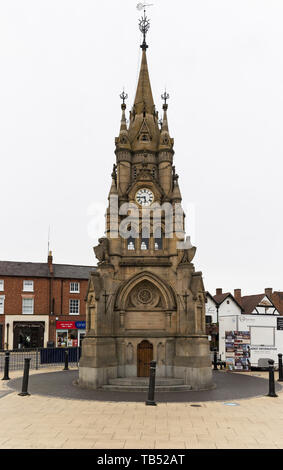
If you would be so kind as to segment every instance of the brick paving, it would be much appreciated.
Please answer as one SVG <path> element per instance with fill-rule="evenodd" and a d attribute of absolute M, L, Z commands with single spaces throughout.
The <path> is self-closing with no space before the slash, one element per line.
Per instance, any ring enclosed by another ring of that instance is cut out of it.
<path fill-rule="evenodd" d="M 190 402 L 158 403 L 158 407 L 146 407 L 143 402 L 121 402 L 84 399 L 61 398 L 54 396 L 36 394 L 26 397 L 18 397 L 18 392 L 9 389 L 6 382 L 0 381 L 0 449 L 172 449 L 235 449 L 283 448 L 283 391 L 278 392 L 278 399 L 262 396 L 253 398 L 237 399 L 238 406 L 225 406 L 222 401 L 199 401 L 200 407 L 192 407 Z M 46 374 L 46 371 L 32 371 L 31 376 L 38 374 Z M 268 373 L 263 372 L 249 375 L 259 375 L 265 379 Z M 19 373 L 11 371 L 11 378 L 19 377 Z M 266 380 L 266 391 L 269 386 Z"/>

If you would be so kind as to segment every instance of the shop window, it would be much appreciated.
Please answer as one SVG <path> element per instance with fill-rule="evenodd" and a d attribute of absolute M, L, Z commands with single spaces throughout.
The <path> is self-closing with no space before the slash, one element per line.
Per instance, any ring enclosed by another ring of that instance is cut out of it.
<path fill-rule="evenodd" d="M 34 290 L 34 281 L 32 280 L 24 280 L 23 283 L 23 291 L 26 292 L 33 292 Z"/>
<path fill-rule="evenodd" d="M 23 298 L 22 301 L 22 314 L 33 314 L 34 312 L 34 299 L 32 298 Z"/>
<path fill-rule="evenodd" d="M 71 282 L 70 285 L 70 293 L 79 293 L 80 291 L 80 283 L 76 282 Z"/>
<path fill-rule="evenodd" d="M 59 347 L 67 347 L 68 333 L 68 331 L 57 331 L 57 337 L 56 346 Z"/>
<path fill-rule="evenodd" d="M 4 314 L 4 306 L 5 296 L 0 296 L 0 314 Z M 1 345 L 0 343 L 0 347 L 1 349 Z"/>
<path fill-rule="evenodd" d="M 70 315 L 79 315 L 79 300 L 77 299 L 70 299 L 69 310 Z"/>
<path fill-rule="evenodd" d="M 4 280 L 0 280 L 0 291 L 4 291 Z"/>

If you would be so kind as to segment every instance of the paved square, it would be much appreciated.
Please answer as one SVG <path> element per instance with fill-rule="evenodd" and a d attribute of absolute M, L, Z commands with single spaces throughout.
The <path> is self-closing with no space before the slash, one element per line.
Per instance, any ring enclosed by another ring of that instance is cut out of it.
<path fill-rule="evenodd" d="M 155 407 L 148 407 L 142 402 L 120 402 L 84 399 L 74 399 L 36 394 L 26 397 L 19 397 L 16 391 L 10 389 L 7 382 L 0 381 L 0 449 L 9 449 L 145 449 L 216 449 L 283 448 L 283 393 L 278 391 L 278 399 L 262 396 L 254 398 L 236 400 L 237 406 L 224 405 L 224 401 L 211 401 L 198 402 L 199 407 L 190 402 L 174 403 L 164 402 Z M 266 372 L 248 374 L 268 378 Z M 46 374 L 46 370 L 41 371 L 31 371 L 31 376 L 38 374 Z M 11 372 L 11 378 L 20 377 L 20 372 Z M 266 379 L 266 394 L 268 389 L 268 383 Z M 54 372 L 54 368 L 48 372 Z"/>

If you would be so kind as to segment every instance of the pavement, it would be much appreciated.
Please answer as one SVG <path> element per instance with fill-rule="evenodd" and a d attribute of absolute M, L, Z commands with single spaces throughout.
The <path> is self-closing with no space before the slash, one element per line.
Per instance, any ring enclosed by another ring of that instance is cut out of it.
<path fill-rule="evenodd" d="M 157 395 L 157 407 L 145 406 L 145 397 L 135 392 L 126 394 L 123 398 L 115 392 L 93 392 L 81 389 L 73 383 L 78 373 L 76 369 L 63 372 L 61 367 L 57 371 L 51 370 L 31 371 L 29 386 L 30 396 L 19 397 L 22 372 L 11 372 L 11 382 L 0 381 L 0 449 L 266 449 L 283 449 L 283 389 L 277 384 L 277 398 L 267 397 L 268 385 L 267 372 L 235 373 L 220 371 L 214 373 L 217 388 L 209 392 L 186 392 L 186 401 L 183 392 L 177 392 L 169 399 L 164 392 Z"/>

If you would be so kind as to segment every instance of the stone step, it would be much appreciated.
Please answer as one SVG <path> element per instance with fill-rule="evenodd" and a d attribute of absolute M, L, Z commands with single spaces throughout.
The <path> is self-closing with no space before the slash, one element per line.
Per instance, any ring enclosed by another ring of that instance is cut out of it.
<path fill-rule="evenodd" d="M 148 387 L 149 382 L 149 378 L 143 377 L 129 377 L 125 378 L 121 378 L 109 379 L 109 385 L 122 386 L 143 386 Z M 156 377 L 155 381 L 155 385 L 158 386 L 175 386 L 184 385 L 184 379 L 172 378 Z"/>
<path fill-rule="evenodd" d="M 105 385 L 100 388 L 100 389 L 105 391 L 122 392 L 148 392 L 148 384 L 147 386 L 143 385 Z M 154 388 L 156 392 L 180 392 L 189 391 L 193 388 L 189 385 L 158 385 Z"/>

